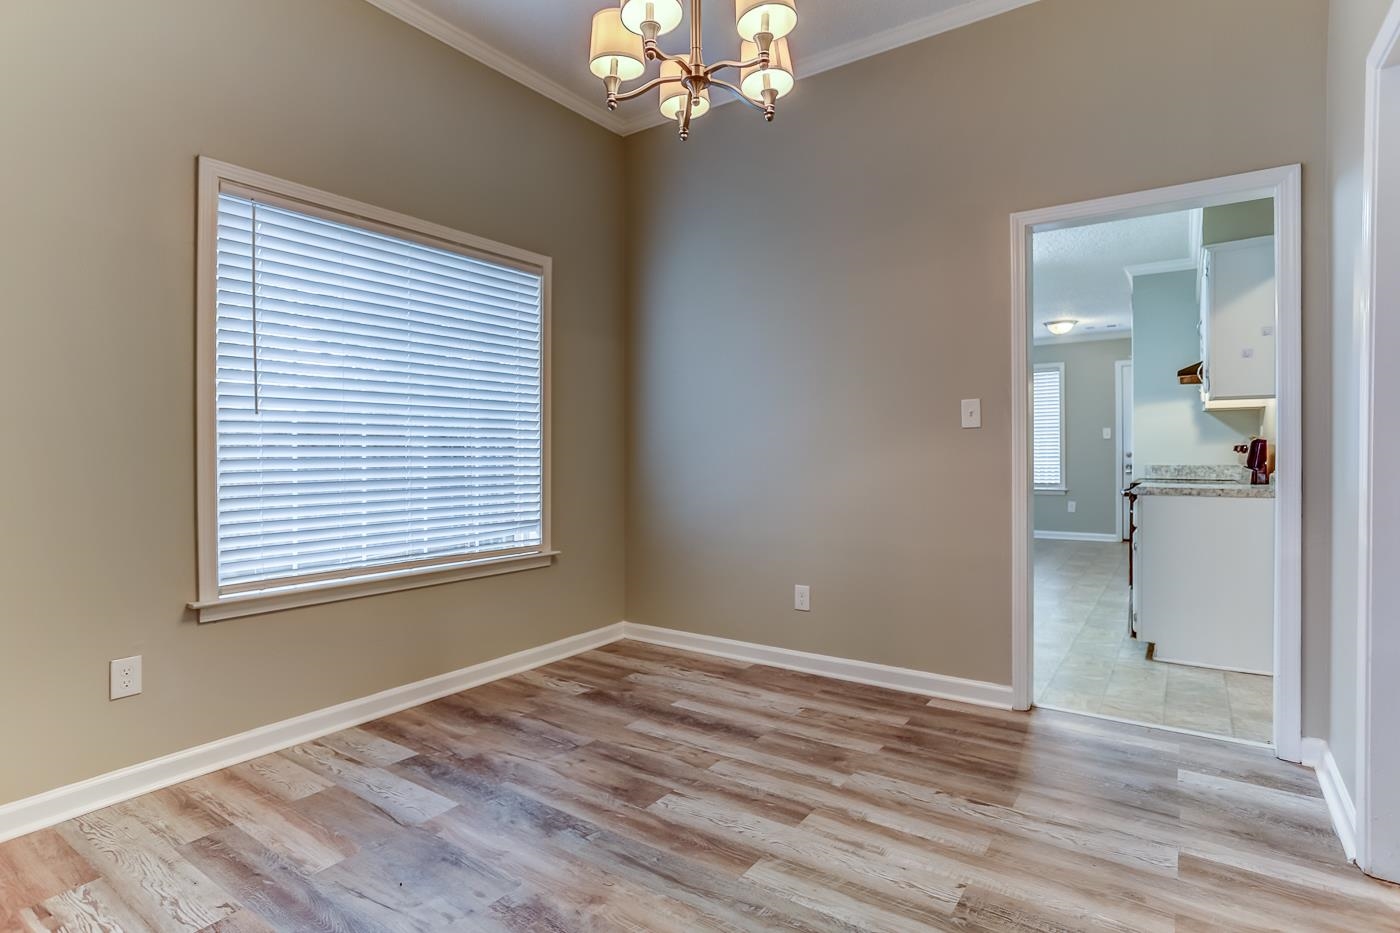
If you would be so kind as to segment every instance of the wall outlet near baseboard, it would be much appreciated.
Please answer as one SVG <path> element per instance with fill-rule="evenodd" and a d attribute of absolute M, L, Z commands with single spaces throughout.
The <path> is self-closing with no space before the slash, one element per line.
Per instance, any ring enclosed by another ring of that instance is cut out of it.
<path fill-rule="evenodd" d="M 110 699 L 115 700 L 142 693 L 142 655 L 110 661 Z"/>
<path fill-rule="evenodd" d="M 810 588 L 806 585 L 796 585 L 794 593 L 794 609 L 797 611 L 810 611 Z"/>
<path fill-rule="evenodd" d="M 1077 502 L 1073 500 L 1067 500 L 1067 509 L 1069 513 L 1075 513 L 1077 510 Z"/>

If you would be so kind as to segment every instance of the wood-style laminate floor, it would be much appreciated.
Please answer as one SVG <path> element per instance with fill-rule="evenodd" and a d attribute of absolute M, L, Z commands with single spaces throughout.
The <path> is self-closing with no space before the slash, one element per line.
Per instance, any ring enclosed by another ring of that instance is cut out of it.
<path fill-rule="evenodd" d="M 1051 712 L 1024 714 L 983 710 L 773 669 L 623 642 L 220 772 L 0 845 L 0 930 L 422 931 L 577 930 L 615 931 L 1218 930 L 1400 930 L 1400 889 L 1373 881 L 1345 864 L 1312 773 L 1259 750 Z"/>

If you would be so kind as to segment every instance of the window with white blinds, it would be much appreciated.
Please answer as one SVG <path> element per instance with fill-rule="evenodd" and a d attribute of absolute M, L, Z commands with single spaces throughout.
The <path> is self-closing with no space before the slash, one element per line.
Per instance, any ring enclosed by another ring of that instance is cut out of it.
<path fill-rule="evenodd" d="M 544 270 L 470 251 L 350 216 L 225 185 L 218 190 L 215 220 L 214 535 L 218 597 L 412 572 L 541 551 L 545 545 Z"/>
<path fill-rule="evenodd" d="M 1036 488 L 1060 489 L 1064 487 L 1064 371 L 1063 363 L 1038 364 L 1034 367 L 1032 388 L 1033 442 L 1033 481 Z"/>

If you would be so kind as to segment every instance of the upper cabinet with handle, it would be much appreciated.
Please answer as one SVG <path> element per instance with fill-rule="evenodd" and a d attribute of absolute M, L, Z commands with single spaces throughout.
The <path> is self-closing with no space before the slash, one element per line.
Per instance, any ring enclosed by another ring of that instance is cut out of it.
<path fill-rule="evenodd" d="M 1240 408 L 1260 408 L 1276 395 L 1276 294 L 1274 237 L 1266 236 L 1205 246 L 1202 270 L 1200 335 L 1203 365 L 1201 393 L 1205 409 Z"/>

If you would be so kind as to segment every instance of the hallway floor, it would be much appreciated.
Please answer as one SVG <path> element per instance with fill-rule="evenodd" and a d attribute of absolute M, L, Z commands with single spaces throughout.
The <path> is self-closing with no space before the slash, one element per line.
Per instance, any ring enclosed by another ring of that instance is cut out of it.
<path fill-rule="evenodd" d="M 1151 661 L 1146 658 L 1146 645 L 1131 637 L 1128 630 L 1128 550 L 1126 544 L 1041 540 L 1035 541 L 1035 695 L 1037 705 L 1260 742 L 1272 741 L 1272 678 Z"/>

